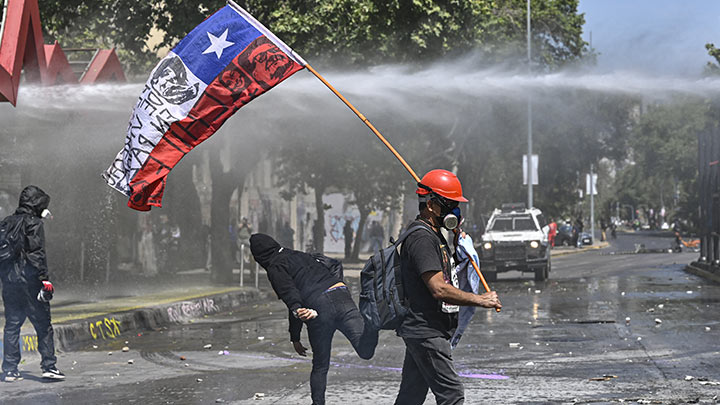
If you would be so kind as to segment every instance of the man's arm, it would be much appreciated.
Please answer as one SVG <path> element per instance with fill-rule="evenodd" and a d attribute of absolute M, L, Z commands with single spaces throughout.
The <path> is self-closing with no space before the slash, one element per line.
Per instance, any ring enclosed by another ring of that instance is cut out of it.
<path fill-rule="evenodd" d="M 477 295 L 460 290 L 445 282 L 441 271 L 427 271 L 422 274 L 422 278 L 433 297 L 437 300 L 456 305 L 469 306 L 478 306 L 488 308 L 503 308 L 495 291 L 488 292 L 481 295 Z"/>
<path fill-rule="evenodd" d="M 294 283 L 293 279 L 286 270 L 286 266 L 285 262 L 280 264 L 272 264 L 267 270 L 267 276 L 274 290 L 278 296 L 285 303 L 289 310 L 296 310 L 302 307 L 302 302 L 300 294 Z"/>
<path fill-rule="evenodd" d="M 38 279 L 41 281 L 45 281 L 49 280 L 47 263 L 45 249 L 45 242 L 43 222 L 39 219 L 34 218 L 27 221 L 26 228 L 26 236 L 27 240 L 26 251 L 26 256 L 29 263 L 31 265 L 38 271 Z"/>
<path fill-rule="evenodd" d="M 292 310 L 289 310 L 289 328 L 290 338 L 291 342 L 299 342 L 301 337 L 301 332 L 303 324 L 303 321 L 298 318 L 294 315 Z"/>

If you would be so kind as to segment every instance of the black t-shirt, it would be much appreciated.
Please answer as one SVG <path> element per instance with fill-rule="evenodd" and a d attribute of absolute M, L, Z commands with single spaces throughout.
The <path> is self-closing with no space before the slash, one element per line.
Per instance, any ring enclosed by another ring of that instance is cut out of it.
<path fill-rule="evenodd" d="M 397 334 L 405 338 L 422 338 L 443 337 L 450 340 L 458 324 L 457 313 L 445 313 L 441 311 L 442 303 L 433 298 L 421 275 L 426 272 L 435 272 L 442 271 L 448 276 L 451 270 L 450 253 L 447 242 L 442 234 L 434 232 L 427 224 L 417 218 L 408 228 L 423 224 L 428 230 L 419 229 L 408 235 L 401 248 L 401 270 L 404 294 L 409 305 L 409 312 L 398 329 Z"/>

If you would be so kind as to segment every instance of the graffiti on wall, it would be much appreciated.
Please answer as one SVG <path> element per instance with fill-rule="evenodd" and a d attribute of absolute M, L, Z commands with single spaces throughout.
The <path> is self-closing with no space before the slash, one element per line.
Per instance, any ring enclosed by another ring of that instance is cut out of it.
<path fill-rule="evenodd" d="M 89 324 L 89 331 L 92 337 L 96 340 L 100 338 L 104 339 L 115 339 L 120 337 L 121 333 L 120 326 L 121 322 L 117 320 L 113 317 L 114 318 L 105 318 Z"/>
<path fill-rule="evenodd" d="M 187 301 L 179 303 L 167 308 L 168 315 L 171 322 L 180 322 L 184 320 L 218 312 L 220 310 L 212 298 L 204 298 L 196 301 Z"/>

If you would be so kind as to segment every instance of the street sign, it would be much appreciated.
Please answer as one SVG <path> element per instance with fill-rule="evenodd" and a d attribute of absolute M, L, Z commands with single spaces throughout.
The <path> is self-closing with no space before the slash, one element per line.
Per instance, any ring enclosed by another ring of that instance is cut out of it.
<path fill-rule="evenodd" d="M 587 195 L 591 195 L 591 188 L 592 190 L 592 195 L 596 195 L 598 194 L 597 185 L 597 173 L 593 173 L 592 176 L 592 185 L 591 183 L 590 176 L 592 175 L 588 174 L 586 176 L 586 193 Z"/>
<path fill-rule="evenodd" d="M 538 164 L 539 159 L 537 154 L 532 154 L 532 174 L 531 172 L 532 179 L 532 185 L 538 185 Z M 527 154 L 523 154 L 523 164 L 522 162 L 523 169 L 523 184 L 526 185 L 528 184 L 527 177 L 528 172 L 527 165 Z"/>

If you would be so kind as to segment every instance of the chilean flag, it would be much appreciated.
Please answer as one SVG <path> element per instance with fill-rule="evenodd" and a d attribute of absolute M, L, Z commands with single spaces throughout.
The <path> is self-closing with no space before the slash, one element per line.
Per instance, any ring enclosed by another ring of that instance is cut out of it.
<path fill-rule="evenodd" d="M 235 4 L 230 2 L 190 32 L 154 69 L 134 107 L 127 131 L 125 145 L 112 164 L 102 175 L 108 184 L 129 197 L 128 206 L 141 211 L 150 210 L 151 206 L 160 207 L 167 175 L 186 153 L 215 133 L 225 121 L 243 106 L 304 67 L 306 62 L 247 12 Z"/>

